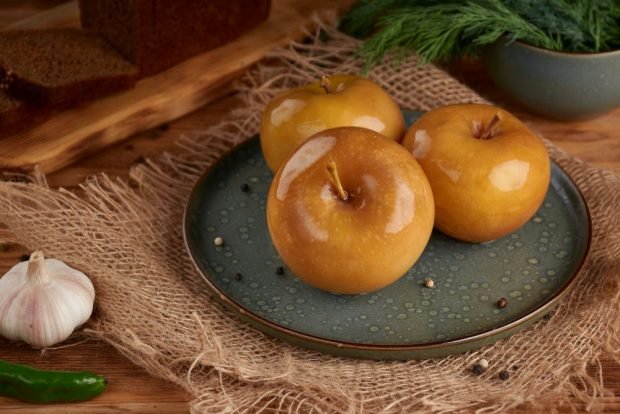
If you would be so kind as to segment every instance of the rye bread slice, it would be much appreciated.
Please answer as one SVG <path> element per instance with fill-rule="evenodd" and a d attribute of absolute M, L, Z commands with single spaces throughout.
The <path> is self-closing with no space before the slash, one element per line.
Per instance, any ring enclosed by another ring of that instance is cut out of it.
<path fill-rule="evenodd" d="M 43 30 L 0 32 L 0 83 L 4 83 L 6 92 L 13 97 L 32 103 L 53 105 L 74 104 L 82 101 L 94 99 L 107 94 L 133 87 L 138 75 L 137 67 L 127 61 L 102 39 L 94 33 L 78 29 L 49 29 Z"/>

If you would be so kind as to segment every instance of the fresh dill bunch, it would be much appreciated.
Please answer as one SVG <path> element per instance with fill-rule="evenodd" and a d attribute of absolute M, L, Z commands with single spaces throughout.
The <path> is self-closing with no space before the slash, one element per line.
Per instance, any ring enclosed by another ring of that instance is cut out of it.
<path fill-rule="evenodd" d="M 403 7 L 407 7 L 411 2 L 407 0 L 359 0 L 356 4 L 342 19 L 340 23 L 340 28 L 347 33 L 353 36 L 361 38 L 368 36 L 372 31 L 374 27 L 376 18 L 388 10 Z"/>
<path fill-rule="evenodd" d="M 513 40 L 517 39 L 545 49 L 574 52 L 597 52 L 620 48 L 620 0 L 468 0 L 464 1 L 450 0 L 435 1 L 427 0 L 360 0 L 341 22 L 341 30 L 358 37 L 370 36 L 359 51 L 370 66 L 379 62 L 387 52 L 394 52 L 401 56 L 414 51 L 426 62 L 447 60 L 458 57 L 479 54 L 483 46 L 493 43 L 503 36 Z"/>

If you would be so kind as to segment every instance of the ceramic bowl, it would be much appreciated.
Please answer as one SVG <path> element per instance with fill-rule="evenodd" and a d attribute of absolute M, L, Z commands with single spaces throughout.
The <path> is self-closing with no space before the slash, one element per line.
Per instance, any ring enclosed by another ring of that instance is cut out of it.
<path fill-rule="evenodd" d="M 503 38 L 484 50 L 482 58 L 488 71 L 495 82 L 501 89 L 522 106 L 537 114 L 561 120 L 586 119 L 609 111 L 620 106 L 620 50 L 602 53 L 571 53 L 557 52 L 535 47 L 519 41 L 513 41 Z"/>

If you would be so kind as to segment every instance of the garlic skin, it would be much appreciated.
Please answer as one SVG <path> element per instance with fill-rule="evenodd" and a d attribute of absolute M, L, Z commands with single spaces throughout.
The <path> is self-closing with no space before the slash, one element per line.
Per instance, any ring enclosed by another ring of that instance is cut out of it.
<path fill-rule="evenodd" d="M 21 340 L 35 347 L 45 348 L 63 341 L 71 334 L 76 327 L 86 322 L 92 313 L 95 294 L 93 284 L 85 274 L 70 267 L 61 261 L 54 259 L 45 259 L 42 252 L 36 251 L 30 257 L 29 261 L 19 263 L 11 268 L 0 280 L 0 335 L 13 340 Z"/>

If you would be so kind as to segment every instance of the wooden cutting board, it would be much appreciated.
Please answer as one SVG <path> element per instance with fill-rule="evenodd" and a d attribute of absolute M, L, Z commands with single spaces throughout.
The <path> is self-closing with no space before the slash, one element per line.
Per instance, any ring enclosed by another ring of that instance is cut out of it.
<path fill-rule="evenodd" d="M 134 89 L 82 105 L 56 114 L 41 124 L 15 135 L 0 139 L 0 170 L 31 172 L 37 164 L 44 173 L 53 172 L 99 150 L 122 140 L 137 132 L 151 128 L 184 115 L 230 92 L 230 82 L 263 57 L 268 50 L 303 36 L 304 32 L 315 26 L 312 16 L 315 11 L 320 14 L 337 7 L 342 11 L 352 4 L 351 0 L 333 2 L 328 0 L 272 0 L 272 9 L 269 19 L 253 30 L 235 41 L 215 50 L 199 55 L 155 76 L 141 80 Z M 72 1 L 12 25 L 4 30 L 79 26 L 79 13 L 76 1 Z"/>

